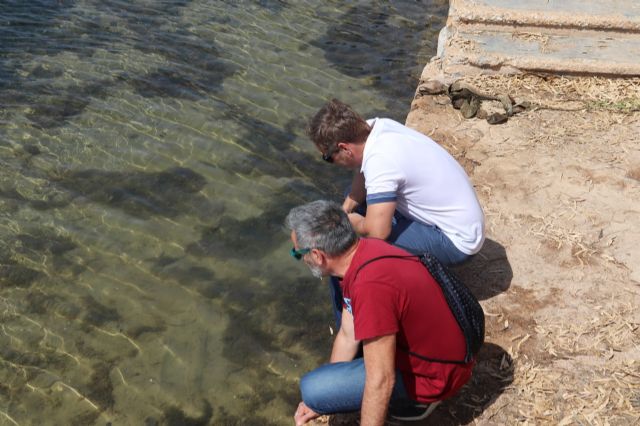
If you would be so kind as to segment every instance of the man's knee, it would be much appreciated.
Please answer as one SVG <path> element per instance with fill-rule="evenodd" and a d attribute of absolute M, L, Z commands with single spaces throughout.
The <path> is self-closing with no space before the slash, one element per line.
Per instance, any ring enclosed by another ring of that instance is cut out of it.
<path fill-rule="evenodd" d="M 302 399 L 306 405 L 314 411 L 320 414 L 323 414 L 322 402 L 326 397 L 326 393 L 331 391 L 325 385 L 326 381 L 323 379 L 323 375 L 320 371 L 314 370 L 303 376 L 300 381 L 300 388 Z"/>

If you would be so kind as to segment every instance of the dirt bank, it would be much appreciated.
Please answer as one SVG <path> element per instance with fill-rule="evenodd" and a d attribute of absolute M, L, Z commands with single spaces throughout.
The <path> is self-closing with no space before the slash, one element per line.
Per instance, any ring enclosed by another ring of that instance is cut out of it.
<path fill-rule="evenodd" d="M 460 396 L 440 406 L 428 424 L 638 424 L 640 416 L 640 80 L 522 76 L 478 76 L 465 81 L 491 94 L 508 94 L 517 101 L 529 101 L 529 109 L 510 118 L 505 124 L 491 125 L 479 118 L 464 119 L 446 95 L 417 95 L 406 124 L 429 135 L 449 150 L 464 166 L 473 181 L 486 213 L 488 241 L 477 257 L 459 271 L 481 299 L 487 315 L 487 342 L 473 380 Z M 500 111 L 501 103 L 483 101 L 482 109 Z"/>

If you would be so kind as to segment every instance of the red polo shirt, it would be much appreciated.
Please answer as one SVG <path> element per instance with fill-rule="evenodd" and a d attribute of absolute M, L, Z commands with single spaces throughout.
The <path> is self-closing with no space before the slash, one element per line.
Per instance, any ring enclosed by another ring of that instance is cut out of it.
<path fill-rule="evenodd" d="M 355 275 L 359 267 L 368 260 L 382 255 L 409 255 L 408 252 L 377 239 L 361 239 L 350 265 L 341 283 L 345 308 L 351 312 L 354 318 L 355 338 L 360 341 L 395 333 L 398 347 L 396 351 L 396 368 L 401 371 L 406 389 L 411 397 L 422 402 L 431 402 L 444 399 L 456 393 L 470 379 L 473 362 L 466 364 L 457 364 L 430 362 L 408 354 L 403 348 L 428 358 L 444 360 L 464 360 L 466 346 L 464 337 L 438 285 L 417 258 L 402 259 L 392 258 L 380 259 L 365 266 Z"/>

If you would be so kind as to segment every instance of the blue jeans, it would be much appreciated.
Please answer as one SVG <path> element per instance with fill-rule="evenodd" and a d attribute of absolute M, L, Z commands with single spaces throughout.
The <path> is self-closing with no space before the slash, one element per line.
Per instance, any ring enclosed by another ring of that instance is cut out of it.
<path fill-rule="evenodd" d="M 396 211 L 392 221 L 392 229 L 387 241 L 394 245 L 400 247 L 413 254 L 420 254 L 428 252 L 435 256 L 441 263 L 448 266 L 462 263 L 473 256 L 461 252 L 439 228 L 433 225 L 429 225 L 414 221 L 405 217 Z M 336 324 L 338 330 L 341 324 L 342 304 L 342 292 L 337 278 L 331 277 L 329 286 Z"/>
<path fill-rule="evenodd" d="M 306 405 L 314 411 L 320 414 L 336 413 L 357 411 L 361 408 L 364 391 L 365 379 L 365 372 L 364 361 L 361 357 L 352 361 L 326 364 L 308 373 L 302 377 L 300 385 L 302 399 Z M 406 402 L 410 400 L 404 386 L 401 374 L 397 370 L 395 384 L 391 398 L 392 402 Z"/>
<path fill-rule="evenodd" d="M 445 234 L 437 226 L 425 224 L 409 219 L 396 212 L 393 219 L 391 233 L 387 239 L 388 242 L 404 249 L 413 254 L 418 254 L 429 253 L 436 257 L 442 264 L 449 266 L 460 264 L 471 258 L 473 256 L 461 252 Z"/>

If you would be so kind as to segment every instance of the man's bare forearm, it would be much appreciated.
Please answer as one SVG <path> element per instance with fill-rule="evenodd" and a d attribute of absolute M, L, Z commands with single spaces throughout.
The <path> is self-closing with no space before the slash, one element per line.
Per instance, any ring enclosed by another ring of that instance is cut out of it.
<path fill-rule="evenodd" d="M 395 334 L 391 334 L 363 341 L 364 359 L 366 376 L 362 407 L 361 408 L 361 426 L 383 426 L 389 402 L 395 382 L 396 373 L 395 368 L 395 357 L 396 341 Z"/>
<path fill-rule="evenodd" d="M 383 425 L 385 420 L 388 406 L 395 381 L 395 376 L 372 377 L 368 372 L 366 379 L 362 406 L 361 411 L 361 426 L 379 426 Z"/>
<path fill-rule="evenodd" d="M 345 309 L 343 308 L 341 326 L 334 341 L 330 362 L 332 363 L 339 362 L 345 362 L 353 360 L 358 350 L 360 342 L 355 340 L 355 337 L 353 323 L 353 316 Z"/>
<path fill-rule="evenodd" d="M 351 361 L 354 359 L 359 347 L 359 343 L 342 331 L 342 327 L 337 334 L 333 346 L 330 361 L 330 363 L 341 362 L 346 362 Z"/>

